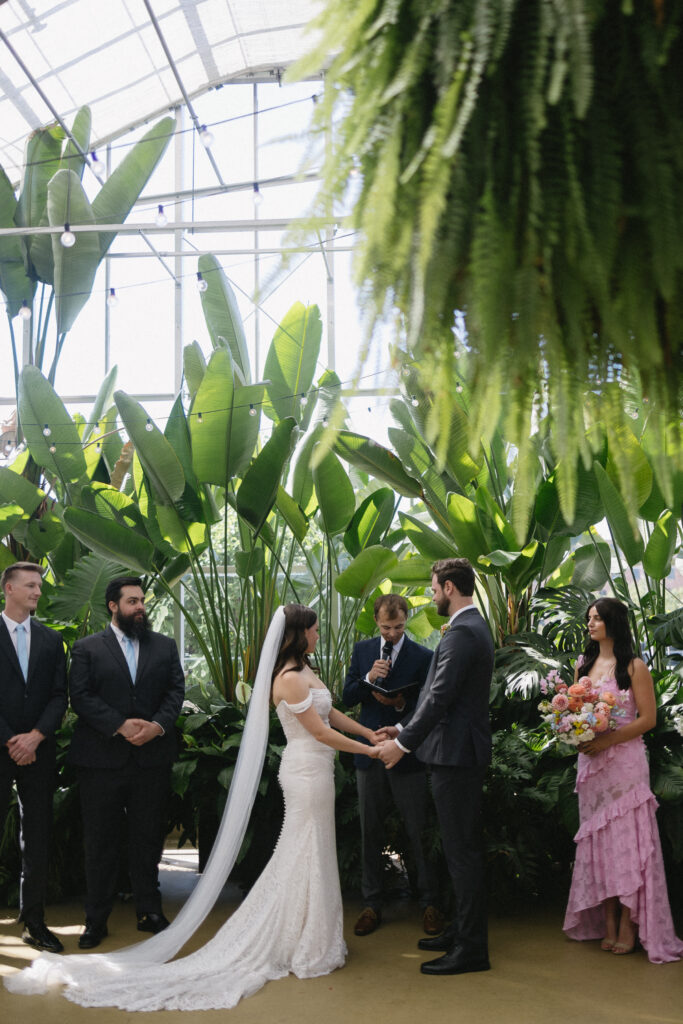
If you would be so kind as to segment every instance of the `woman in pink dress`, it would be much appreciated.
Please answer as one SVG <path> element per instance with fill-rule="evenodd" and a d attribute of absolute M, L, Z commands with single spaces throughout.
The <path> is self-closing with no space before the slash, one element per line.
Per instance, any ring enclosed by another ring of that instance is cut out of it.
<path fill-rule="evenodd" d="M 656 703 L 652 678 L 644 662 L 635 656 L 626 606 L 613 598 L 599 598 L 589 607 L 586 616 L 590 640 L 576 667 L 575 679 L 588 676 L 594 690 L 611 695 L 620 714 L 616 718 L 617 729 L 600 732 L 593 739 L 579 746 L 576 790 L 579 799 L 580 827 L 575 837 L 576 858 L 563 930 L 575 940 L 602 939 L 601 948 L 620 956 L 635 951 L 639 940 L 653 964 L 683 959 L 683 943 L 674 933 L 655 811 L 658 804 L 649 786 L 649 769 L 642 735 L 656 725 Z"/>

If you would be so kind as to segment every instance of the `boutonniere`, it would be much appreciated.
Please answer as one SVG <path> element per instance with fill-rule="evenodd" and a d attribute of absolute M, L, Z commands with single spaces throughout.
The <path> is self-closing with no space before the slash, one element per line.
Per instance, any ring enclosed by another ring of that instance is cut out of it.
<path fill-rule="evenodd" d="M 443 624 L 440 628 L 440 633 L 441 637 L 443 637 L 450 627 L 450 622 Z"/>

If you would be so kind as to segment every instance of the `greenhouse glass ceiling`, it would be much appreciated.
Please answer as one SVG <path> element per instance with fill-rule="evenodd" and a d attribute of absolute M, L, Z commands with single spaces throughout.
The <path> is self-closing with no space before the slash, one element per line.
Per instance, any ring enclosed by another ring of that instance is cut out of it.
<path fill-rule="evenodd" d="M 318 7 L 316 0 L 0 0 L 0 163 L 13 182 L 20 178 L 24 141 L 34 129 L 54 121 L 55 110 L 69 126 L 77 110 L 86 103 L 92 110 L 93 144 L 95 148 L 129 129 L 163 114 L 172 108 L 228 81 L 275 77 L 310 46 L 313 38 L 305 29 Z"/>

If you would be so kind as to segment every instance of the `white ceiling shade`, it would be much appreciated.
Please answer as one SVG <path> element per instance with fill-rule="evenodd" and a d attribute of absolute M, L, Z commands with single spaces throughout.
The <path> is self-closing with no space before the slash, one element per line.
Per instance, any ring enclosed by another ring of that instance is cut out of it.
<path fill-rule="evenodd" d="M 305 29 L 320 4 L 315 0 L 56 0 L 0 0 L 0 163 L 13 182 L 20 178 L 24 141 L 33 130 L 54 121 L 53 107 L 69 127 L 78 108 L 88 104 L 92 110 L 93 149 L 128 129 L 162 115 L 183 101 L 182 92 L 154 24 L 155 18 L 185 92 L 191 99 L 227 81 L 249 77 L 275 76 L 311 46 L 313 36 Z"/>

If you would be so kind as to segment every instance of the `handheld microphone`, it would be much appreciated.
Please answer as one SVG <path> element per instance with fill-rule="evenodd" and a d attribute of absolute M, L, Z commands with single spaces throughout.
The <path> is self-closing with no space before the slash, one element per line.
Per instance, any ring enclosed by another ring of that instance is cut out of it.
<path fill-rule="evenodd" d="M 393 645 L 390 641 L 385 641 L 382 650 L 382 659 L 391 663 L 391 656 Z"/>

